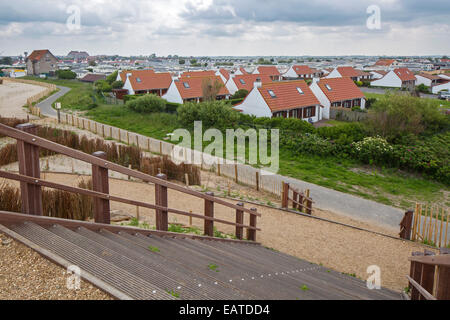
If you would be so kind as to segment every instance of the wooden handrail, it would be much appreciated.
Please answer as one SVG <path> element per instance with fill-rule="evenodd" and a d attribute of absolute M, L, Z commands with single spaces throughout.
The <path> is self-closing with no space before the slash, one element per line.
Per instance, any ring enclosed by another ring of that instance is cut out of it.
<path fill-rule="evenodd" d="M 261 229 L 247 225 L 231 222 L 224 220 L 193 213 L 171 208 L 164 207 L 143 202 L 119 197 L 95 191 L 86 189 L 69 186 L 47 181 L 44 180 L 4 171 L 0 170 L 0 178 L 2 178 L 24 182 L 31 184 L 65 191 L 94 197 L 121 203 L 158 210 L 162 210 L 180 215 L 188 216 L 229 225 L 240 227 L 253 230 L 261 231 Z"/>
<path fill-rule="evenodd" d="M 79 160 L 126 175 L 148 182 L 167 187 L 167 188 L 207 200 L 212 201 L 218 204 L 237 210 L 241 210 L 253 216 L 261 217 L 261 214 L 251 210 L 251 209 L 240 207 L 218 198 L 201 193 L 155 177 L 147 174 L 124 167 L 114 163 L 85 153 L 53 142 L 31 134 L 16 129 L 0 123 L 0 133 L 20 141 L 46 149 Z"/>
<path fill-rule="evenodd" d="M 409 276 L 406 276 L 410 284 L 414 286 L 414 287 L 425 299 L 430 300 L 437 300 L 435 297 L 422 287 L 422 286 Z"/>
<path fill-rule="evenodd" d="M 438 266 L 450 267 L 450 255 L 435 255 L 433 256 L 410 256 L 408 260 L 412 262 L 417 262 L 423 264 Z"/>

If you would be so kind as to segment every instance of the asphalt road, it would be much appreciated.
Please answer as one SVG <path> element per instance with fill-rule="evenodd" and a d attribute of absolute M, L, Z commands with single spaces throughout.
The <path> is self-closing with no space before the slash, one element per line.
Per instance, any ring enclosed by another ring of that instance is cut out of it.
<path fill-rule="evenodd" d="M 58 99 L 64 95 L 71 90 L 71 89 L 67 87 L 57 86 L 60 90 L 55 94 L 49 97 L 38 104 L 37 105 L 41 110 L 41 114 L 47 116 L 55 118 L 57 117 L 57 113 L 55 109 L 52 108 L 52 104 Z"/>

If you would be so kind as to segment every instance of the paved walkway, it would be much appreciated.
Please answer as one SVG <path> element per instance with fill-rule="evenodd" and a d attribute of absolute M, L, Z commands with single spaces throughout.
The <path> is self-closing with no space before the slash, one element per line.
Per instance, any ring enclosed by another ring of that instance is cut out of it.
<path fill-rule="evenodd" d="M 70 88 L 61 86 L 57 86 L 58 89 L 60 89 L 57 93 L 49 97 L 38 104 L 37 105 L 41 110 L 41 114 L 46 116 L 53 117 L 57 117 L 57 113 L 55 109 L 52 108 L 52 104 L 58 99 L 63 96 L 71 90 Z"/>

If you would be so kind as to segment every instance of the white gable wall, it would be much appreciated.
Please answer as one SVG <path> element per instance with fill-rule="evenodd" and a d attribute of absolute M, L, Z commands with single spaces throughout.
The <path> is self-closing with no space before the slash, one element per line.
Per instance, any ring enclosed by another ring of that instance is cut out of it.
<path fill-rule="evenodd" d="M 238 91 L 238 88 L 233 78 L 230 77 L 230 78 L 226 83 L 225 85 L 229 92 L 233 95 Z"/>
<path fill-rule="evenodd" d="M 402 82 L 400 78 L 396 75 L 394 71 L 391 71 L 385 75 L 382 79 L 376 80 L 371 82 L 371 86 L 390 87 L 401 88 L 402 86 Z"/>
<path fill-rule="evenodd" d="M 128 77 L 127 78 L 123 87 L 123 89 L 127 89 L 128 90 L 128 94 L 130 95 L 134 95 L 135 93 L 135 91 L 134 91 L 130 81 Z"/>
<path fill-rule="evenodd" d="M 298 78 L 298 75 L 294 69 L 292 65 L 287 72 L 282 75 L 283 77 L 290 78 Z"/>
<path fill-rule="evenodd" d="M 416 85 L 424 84 L 426 86 L 431 87 L 432 83 L 432 80 L 429 79 L 425 77 L 418 75 L 414 76 L 416 77 Z"/>
<path fill-rule="evenodd" d="M 236 106 L 236 109 L 242 110 L 243 114 L 253 115 L 257 117 L 272 117 L 272 112 L 257 88 L 253 88 L 253 89 L 245 99 L 240 105 Z"/>
<path fill-rule="evenodd" d="M 183 104 L 183 100 L 174 81 L 173 80 L 166 94 L 161 97 L 169 102 Z"/>
<path fill-rule="evenodd" d="M 331 103 L 323 92 L 318 85 L 317 82 L 313 82 L 309 87 L 320 103 L 324 108 L 322 110 L 322 118 L 326 119 L 330 119 L 330 111 Z"/>
<path fill-rule="evenodd" d="M 445 90 L 450 91 L 450 82 L 443 84 L 434 86 L 433 88 L 432 86 L 432 93 L 434 94 L 438 94 L 440 91 Z"/>
<path fill-rule="evenodd" d="M 342 76 L 338 71 L 336 67 L 333 71 L 328 74 L 325 78 L 341 78 Z"/>

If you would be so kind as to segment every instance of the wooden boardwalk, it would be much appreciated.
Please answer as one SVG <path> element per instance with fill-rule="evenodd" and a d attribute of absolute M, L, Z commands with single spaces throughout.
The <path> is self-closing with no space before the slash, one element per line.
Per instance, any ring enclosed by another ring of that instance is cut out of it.
<path fill-rule="evenodd" d="M 171 299 L 196 300 L 276 300 L 369 299 L 400 299 L 400 294 L 386 289 L 376 290 L 368 290 L 364 281 L 339 273 L 294 257 L 265 248 L 258 244 L 241 241 L 222 241 L 211 238 L 191 238 L 185 235 L 155 232 L 125 227 L 109 227 L 96 224 L 71 222 L 68 224 L 62 220 L 53 218 L 35 217 L 27 220 L 27 216 L 12 214 L 5 218 L 0 214 L 0 230 L 36 250 L 48 258 L 65 266 L 74 265 L 80 267 L 85 278 L 104 289 L 119 299 L 151 299 L 167 300 Z"/>

